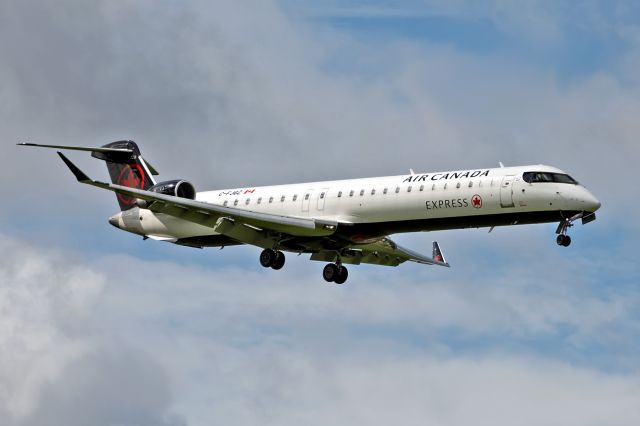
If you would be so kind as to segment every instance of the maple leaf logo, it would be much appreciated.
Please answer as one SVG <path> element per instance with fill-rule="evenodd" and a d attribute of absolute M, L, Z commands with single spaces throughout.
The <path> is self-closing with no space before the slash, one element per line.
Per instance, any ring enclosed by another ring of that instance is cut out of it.
<path fill-rule="evenodd" d="M 123 186 L 134 188 L 143 188 L 144 180 L 144 175 L 139 164 L 132 164 L 130 165 L 123 165 L 117 180 L 117 184 Z M 135 198 L 121 194 L 117 194 L 119 201 L 125 205 L 131 205 L 135 202 Z"/>

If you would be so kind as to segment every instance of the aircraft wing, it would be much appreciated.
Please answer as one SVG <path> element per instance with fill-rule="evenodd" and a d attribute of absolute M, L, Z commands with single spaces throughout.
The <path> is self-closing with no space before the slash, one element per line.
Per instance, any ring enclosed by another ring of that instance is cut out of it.
<path fill-rule="evenodd" d="M 75 176 L 79 182 L 142 200 L 147 204 L 146 208 L 157 213 L 162 213 L 213 228 L 217 232 L 223 233 L 232 237 L 239 236 L 241 241 L 246 238 L 253 239 L 260 238 L 255 234 L 266 230 L 269 231 L 282 232 L 295 236 L 324 236 L 334 234 L 338 223 L 309 218 L 279 215 L 221 206 L 205 202 L 171 196 L 149 191 L 92 180 L 65 156 L 58 151 L 59 155 Z M 242 241 L 253 244 L 262 245 L 251 241 Z"/>
<path fill-rule="evenodd" d="M 359 244 L 350 246 L 341 256 L 341 261 L 346 264 L 359 264 L 364 263 L 391 266 L 396 266 L 407 261 L 430 265 L 435 265 L 449 267 L 450 265 L 444 258 L 437 242 L 433 242 L 432 257 L 420 254 L 414 251 L 400 246 L 388 237 L 386 237 L 376 242 L 367 244 Z M 336 262 L 337 255 L 335 251 L 322 251 L 312 254 L 311 260 L 315 260 L 329 262 Z"/>
<path fill-rule="evenodd" d="M 386 256 L 395 258 L 398 263 L 402 263 L 405 261 L 411 261 L 422 264 L 443 266 L 447 267 L 451 266 L 445 260 L 437 242 L 432 242 L 432 257 L 426 256 L 409 249 L 400 246 L 389 238 L 385 238 L 375 243 L 368 244 L 362 247 L 363 251 L 367 252 L 370 256 L 376 252 L 379 256 Z"/>
<path fill-rule="evenodd" d="M 311 218 L 280 215 L 222 206 L 194 200 L 167 195 L 150 191 L 92 180 L 66 157 L 62 153 L 57 152 L 79 182 L 111 191 L 140 200 L 146 204 L 146 208 L 156 213 L 162 213 L 212 228 L 217 232 L 240 242 L 267 248 L 273 247 L 274 239 L 270 231 L 282 233 L 297 237 L 324 237 L 334 234 L 338 226 L 337 222 Z M 433 243 L 432 258 L 400 246 L 386 237 L 373 243 L 348 245 L 342 252 L 340 258 L 343 263 L 350 264 L 364 263 L 393 266 L 409 261 L 425 264 L 449 267 L 441 252 L 437 242 Z M 333 250 L 321 250 L 311 254 L 311 260 L 334 262 L 337 258 L 337 252 Z"/>

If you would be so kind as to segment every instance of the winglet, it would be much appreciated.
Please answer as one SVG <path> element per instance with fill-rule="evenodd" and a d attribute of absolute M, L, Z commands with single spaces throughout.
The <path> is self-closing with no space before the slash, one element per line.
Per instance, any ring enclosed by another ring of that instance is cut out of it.
<path fill-rule="evenodd" d="M 88 182 L 92 180 L 83 172 L 76 166 L 65 156 L 59 151 L 57 151 L 58 154 L 64 162 L 69 168 L 75 176 L 78 181 L 81 182 Z"/>
<path fill-rule="evenodd" d="M 437 242 L 435 241 L 434 240 L 433 245 L 432 258 L 436 261 L 441 262 L 446 265 L 448 266 L 448 264 L 445 259 L 443 255 Z"/>

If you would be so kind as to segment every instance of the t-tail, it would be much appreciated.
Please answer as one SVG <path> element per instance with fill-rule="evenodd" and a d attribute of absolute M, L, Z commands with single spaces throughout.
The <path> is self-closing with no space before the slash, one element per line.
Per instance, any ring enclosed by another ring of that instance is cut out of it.
<path fill-rule="evenodd" d="M 156 183 L 153 176 L 158 174 L 152 166 L 144 160 L 138 146 L 135 142 L 128 140 L 123 140 L 106 144 L 99 148 L 72 146 L 44 145 L 29 143 L 22 143 L 18 145 L 32 146 L 83 151 L 88 151 L 95 158 L 105 161 L 113 184 L 147 190 Z M 117 199 L 120 206 L 121 210 L 128 210 L 136 205 L 136 199 L 122 194 L 117 194 Z"/>
<path fill-rule="evenodd" d="M 92 151 L 92 157 L 106 161 L 107 168 L 113 183 L 118 185 L 146 190 L 156 184 L 152 174 L 153 168 L 148 165 L 141 155 L 139 148 L 135 142 L 126 140 L 113 142 L 101 147 L 115 151 Z M 117 197 L 121 210 L 127 210 L 135 206 L 136 200 L 137 199 L 117 193 Z"/>

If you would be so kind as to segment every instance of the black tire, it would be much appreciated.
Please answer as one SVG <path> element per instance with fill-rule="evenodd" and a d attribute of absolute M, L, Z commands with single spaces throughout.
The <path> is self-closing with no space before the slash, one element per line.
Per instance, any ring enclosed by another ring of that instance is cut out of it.
<path fill-rule="evenodd" d="M 338 276 L 333 281 L 337 284 L 342 284 L 347 281 L 348 275 L 348 271 L 346 267 L 342 266 L 339 269 L 339 271 Z"/>
<path fill-rule="evenodd" d="M 565 247 L 567 247 L 571 244 L 571 240 L 570 236 L 566 235 L 565 237 L 562 245 Z"/>
<path fill-rule="evenodd" d="M 338 267 L 336 264 L 330 263 L 325 266 L 323 270 L 323 278 L 328 282 L 332 282 L 339 276 L 339 272 Z"/>
<path fill-rule="evenodd" d="M 283 252 L 279 251 L 278 250 L 275 254 L 275 259 L 272 265 L 271 264 L 271 268 L 275 270 L 279 270 L 284 266 L 285 262 L 285 256 Z"/>
<path fill-rule="evenodd" d="M 274 265 L 276 258 L 276 253 L 274 250 L 270 249 L 264 249 L 261 253 L 259 258 L 260 262 L 261 265 L 266 268 L 272 267 L 272 265 Z"/>
<path fill-rule="evenodd" d="M 564 246 L 565 236 L 563 234 L 559 234 L 556 239 L 557 244 L 560 246 Z"/>

